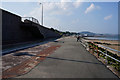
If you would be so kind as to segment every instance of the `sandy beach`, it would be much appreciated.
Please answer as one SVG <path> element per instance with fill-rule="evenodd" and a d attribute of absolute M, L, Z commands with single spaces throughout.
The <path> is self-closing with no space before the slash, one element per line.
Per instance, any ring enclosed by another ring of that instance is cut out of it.
<path fill-rule="evenodd" d="M 120 46 L 117 44 L 120 44 L 117 40 L 91 40 L 94 42 L 99 42 L 104 44 L 101 45 L 103 45 L 114 49 L 119 50 L 118 46 L 119 48 Z M 109 45 L 105 44 L 103 43 L 106 43 L 111 44 Z"/>

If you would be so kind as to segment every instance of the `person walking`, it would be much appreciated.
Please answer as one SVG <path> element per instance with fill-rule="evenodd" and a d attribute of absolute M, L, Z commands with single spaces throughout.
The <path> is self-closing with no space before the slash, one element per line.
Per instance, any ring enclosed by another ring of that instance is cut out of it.
<path fill-rule="evenodd" d="M 80 37 L 79 35 L 77 38 L 77 43 L 79 41 Z"/>

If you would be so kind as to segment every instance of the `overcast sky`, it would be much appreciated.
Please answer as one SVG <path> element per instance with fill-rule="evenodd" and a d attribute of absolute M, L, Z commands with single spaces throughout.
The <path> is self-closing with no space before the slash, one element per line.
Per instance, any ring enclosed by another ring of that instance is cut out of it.
<path fill-rule="evenodd" d="M 55 2 L 45 2 L 43 3 L 44 7 L 44 25 L 47 27 L 52 28 L 50 27 L 63 31 L 70 31 L 74 32 L 89 31 L 97 33 L 108 33 L 117 34 L 118 32 L 118 3 L 116 2 L 77 2 L 77 0 L 73 2 L 62 2 L 65 0 L 61 0 L 61 1 L 57 3 Z M 40 24 L 41 22 L 41 4 L 40 6 L 38 2 L 3 2 L 2 4 L 2 8 L 11 12 L 19 15 L 25 17 L 34 17 L 39 20 Z"/>

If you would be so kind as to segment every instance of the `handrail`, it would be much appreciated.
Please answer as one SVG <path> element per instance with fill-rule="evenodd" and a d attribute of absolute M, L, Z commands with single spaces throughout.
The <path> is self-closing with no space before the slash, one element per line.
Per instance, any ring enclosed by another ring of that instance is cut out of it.
<path fill-rule="evenodd" d="M 99 50 L 98 51 L 110 58 L 120 63 L 120 61 L 117 59 L 116 59 L 113 57 Z"/>
<path fill-rule="evenodd" d="M 106 53 L 105 53 L 100 50 L 97 49 L 97 53 L 98 52 L 100 52 L 104 55 L 120 63 L 120 60 L 116 59 L 115 58 L 111 56 Z M 86 41 L 83 41 L 83 38 L 81 41 L 83 46 L 86 47 L 88 47 L 89 46 Z M 107 49 L 110 49 L 114 51 L 114 49 L 108 48 L 106 47 L 106 51 L 107 53 Z M 97 45 L 92 42 L 90 43 L 92 43 L 97 46 L 99 45 Z M 83 45 L 84 44 L 85 44 L 86 42 L 87 46 Z M 95 49 L 97 48 L 94 48 L 93 46 L 91 47 Z M 84 42 L 84 43 L 83 44 L 83 42 Z M 117 50 L 116 49 L 116 51 L 117 51 Z"/>
<path fill-rule="evenodd" d="M 120 53 L 120 51 L 107 47 L 99 44 L 98 46 L 103 47 L 112 51 L 114 51 Z"/>
<path fill-rule="evenodd" d="M 39 24 L 39 21 L 36 19 L 32 17 L 22 17 L 22 21 L 25 22 L 25 20 L 28 20 L 33 22 Z"/>

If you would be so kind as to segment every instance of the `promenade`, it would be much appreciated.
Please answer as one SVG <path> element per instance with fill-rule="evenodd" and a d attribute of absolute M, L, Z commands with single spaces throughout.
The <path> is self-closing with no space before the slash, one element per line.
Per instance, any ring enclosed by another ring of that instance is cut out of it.
<path fill-rule="evenodd" d="M 85 49 L 80 43 L 81 42 L 76 42 L 76 38 L 72 37 L 67 37 L 57 41 L 56 41 L 51 44 L 56 45 L 60 45 L 62 46 L 53 52 L 53 53 L 46 57 L 46 59 L 41 62 L 29 72 L 26 74 L 16 77 L 17 78 L 117 78 L 117 76 L 113 74 L 110 70 L 105 67 L 105 65 L 100 62 L 91 54 L 87 51 Z"/>

